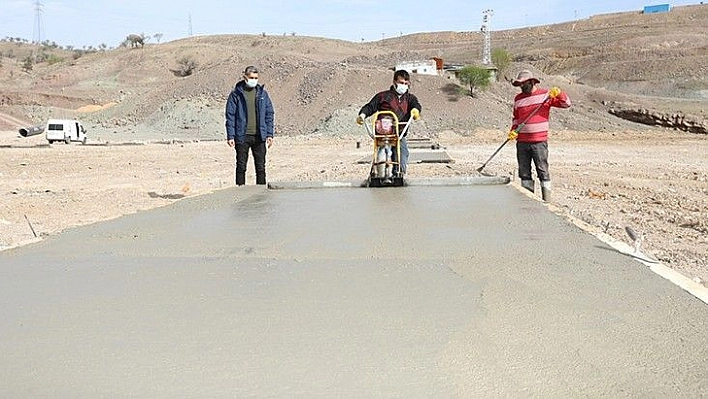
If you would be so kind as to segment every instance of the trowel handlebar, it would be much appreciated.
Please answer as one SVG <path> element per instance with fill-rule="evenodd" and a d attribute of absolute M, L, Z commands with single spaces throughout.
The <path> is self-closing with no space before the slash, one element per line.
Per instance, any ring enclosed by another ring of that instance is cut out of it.
<path fill-rule="evenodd" d="M 375 124 L 378 119 L 380 115 L 388 115 L 392 117 L 393 121 L 397 134 L 399 140 L 406 135 L 409 129 L 413 119 L 411 118 L 406 122 L 399 122 L 397 115 L 392 111 L 378 111 L 365 119 L 364 125 L 366 129 L 369 136 L 373 139 L 376 137 L 375 130 Z M 399 130 L 399 125 L 404 125 L 403 129 Z"/>

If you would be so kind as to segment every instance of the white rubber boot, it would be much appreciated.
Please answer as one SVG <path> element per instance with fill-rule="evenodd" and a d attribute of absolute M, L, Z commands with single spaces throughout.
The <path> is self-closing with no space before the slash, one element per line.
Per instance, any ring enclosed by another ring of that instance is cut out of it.
<path fill-rule="evenodd" d="M 534 181 L 532 180 L 521 180 L 521 186 L 526 189 L 533 193 L 534 191 Z"/>
<path fill-rule="evenodd" d="M 542 198 L 544 202 L 550 202 L 551 200 L 551 182 L 549 181 L 541 181 Z"/>

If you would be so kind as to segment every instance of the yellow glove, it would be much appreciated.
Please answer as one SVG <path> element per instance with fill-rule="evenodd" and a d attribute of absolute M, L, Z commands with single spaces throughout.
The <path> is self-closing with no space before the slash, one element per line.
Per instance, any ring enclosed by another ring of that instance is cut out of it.
<path fill-rule="evenodd" d="M 366 115 L 362 113 L 363 114 L 358 115 L 356 119 L 356 123 L 363 126 Z"/>
<path fill-rule="evenodd" d="M 420 119 L 420 112 L 417 108 L 413 108 L 411 111 L 411 115 L 414 120 L 416 120 Z"/>
<path fill-rule="evenodd" d="M 508 137 L 507 137 L 509 141 L 514 141 L 518 137 L 518 133 L 516 131 L 512 130 L 508 133 Z"/>
<path fill-rule="evenodd" d="M 555 98 L 559 96 L 561 92 L 561 89 L 558 87 L 552 87 L 549 92 L 549 94 L 548 94 L 550 98 Z"/>

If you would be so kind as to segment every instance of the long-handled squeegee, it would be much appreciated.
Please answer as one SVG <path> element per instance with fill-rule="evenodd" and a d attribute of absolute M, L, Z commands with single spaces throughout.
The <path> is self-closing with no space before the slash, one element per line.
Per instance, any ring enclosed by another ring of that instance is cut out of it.
<path fill-rule="evenodd" d="M 517 127 L 514 132 L 518 134 L 529 120 L 538 112 L 549 99 L 551 97 L 546 97 L 541 104 L 530 113 Z M 476 169 L 480 173 L 485 167 L 496 155 L 510 140 L 507 138 L 496 150 L 489 158 L 486 162 Z"/>

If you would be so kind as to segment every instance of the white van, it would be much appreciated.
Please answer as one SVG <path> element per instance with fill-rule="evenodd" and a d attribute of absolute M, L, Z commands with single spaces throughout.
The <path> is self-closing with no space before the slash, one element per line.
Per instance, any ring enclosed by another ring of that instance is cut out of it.
<path fill-rule="evenodd" d="M 56 141 L 62 141 L 69 145 L 72 141 L 86 144 L 87 139 L 86 135 L 86 131 L 81 123 L 77 120 L 70 120 L 50 119 L 47 123 L 45 131 L 47 141 L 51 144 Z"/>

